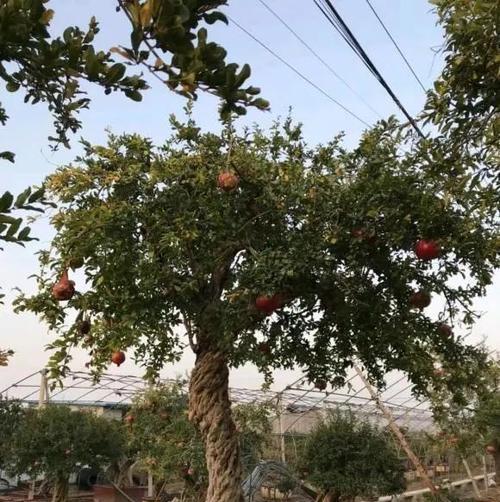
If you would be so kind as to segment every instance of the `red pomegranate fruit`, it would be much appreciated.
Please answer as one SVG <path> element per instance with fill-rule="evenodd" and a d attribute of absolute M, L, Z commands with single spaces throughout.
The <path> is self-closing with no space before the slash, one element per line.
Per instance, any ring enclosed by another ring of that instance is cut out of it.
<path fill-rule="evenodd" d="M 129 425 L 130 425 L 135 421 L 135 417 L 133 415 L 129 414 L 128 414 L 124 417 L 124 421 Z"/>
<path fill-rule="evenodd" d="M 259 342 L 257 349 L 258 347 L 259 352 L 260 352 L 265 355 L 269 355 L 271 351 L 268 343 L 266 342 L 261 342 L 260 344 Z"/>
<path fill-rule="evenodd" d="M 430 240 L 422 239 L 418 240 L 415 246 L 415 253 L 418 258 L 425 261 L 428 261 L 439 257 L 441 250 L 439 243 L 434 240 Z"/>
<path fill-rule="evenodd" d="M 327 386 L 327 382 L 325 380 L 321 379 L 317 380 L 316 381 L 314 384 L 317 389 L 321 391 L 325 390 Z"/>
<path fill-rule="evenodd" d="M 74 296 L 75 290 L 75 285 L 74 281 L 69 280 L 68 275 L 68 271 L 66 268 L 63 272 L 60 278 L 57 283 L 53 286 L 52 290 L 52 294 L 54 298 L 58 301 L 65 301 L 69 300 Z"/>
<path fill-rule="evenodd" d="M 239 183 L 239 179 L 237 175 L 233 173 L 228 171 L 220 172 L 217 179 L 217 186 L 222 190 L 226 192 L 230 192 L 234 190 L 238 187 Z"/>
<path fill-rule="evenodd" d="M 451 327 L 448 325 L 444 323 L 440 323 L 437 325 L 437 329 L 438 333 L 445 337 L 450 337 L 453 335 L 453 331 Z"/>
<path fill-rule="evenodd" d="M 492 455 L 494 455 L 496 452 L 497 451 L 495 446 L 493 445 L 487 445 L 486 448 L 486 452 Z"/>
<path fill-rule="evenodd" d="M 257 297 L 255 301 L 255 305 L 256 309 L 268 315 L 272 314 L 276 310 L 282 306 L 284 300 L 281 294 L 276 294 L 271 296 L 265 295 L 261 295 Z"/>
<path fill-rule="evenodd" d="M 419 290 L 410 295 L 409 300 L 410 305 L 415 308 L 423 309 L 430 305 L 431 301 L 431 297 L 430 294 L 423 290 Z"/>
<path fill-rule="evenodd" d="M 112 362 L 118 366 L 118 367 L 124 362 L 126 358 L 124 352 L 122 351 L 114 351 L 111 357 Z"/>

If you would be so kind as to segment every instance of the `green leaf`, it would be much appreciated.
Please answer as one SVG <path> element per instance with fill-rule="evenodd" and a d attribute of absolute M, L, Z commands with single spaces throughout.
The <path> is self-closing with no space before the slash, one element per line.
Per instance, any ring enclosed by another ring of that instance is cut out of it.
<path fill-rule="evenodd" d="M 7 231 L 6 236 L 9 237 L 13 237 L 19 229 L 22 223 L 22 218 L 17 218 L 12 222 L 10 227 Z"/>
<path fill-rule="evenodd" d="M 11 206 L 14 200 L 14 196 L 11 193 L 7 191 L 0 198 L 0 212 L 6 212 Z"/>
<path fill-rule="evenodd" d="M 0 152 L 0 159 L 4 159 L 10 161 L 8 162 L 14 163 L 15 161 L 15 155 L 13 152 L 7 151 L 2 151 L 4 152 Z"/>
<path fill-rule="evenodd" d="M 16 199 L 15 204 L 14 204 L 16 208 L 18 208 L 22 207 L 27 200 L 28 198 L 31 194 L 31 189 L 29 186 L 27 189 L 20 194 L 18 196 Z"/>
<path fill-rule="evenodd" d="M 111 66 L 107 72 L 105 80 L 106 85 L 107 84 L 114 84 L 121 80 L 125 74 L 126 70 L 125 66 L 121 63 L 117 63 L 112 66 Z"/>
<path fill-rule="evenodd" d="M 21 85 L 17 82 L 13 81 L 9 81 L 6 85 L 6 88 L 8 92 L 15 92 L 19 90 L 20 86 Z"/>
<path fill-rule="evenodd" d="M 211 25 L 218 21 L 222 21 L 223 22 L 227 25 L 229 24 L 226 15 L 221 12 L 217 11 L 209 13 L 207 13 L 203 14 L 203 18 L 207 24 Z"/>
<path fill-rule="evenodd" d="M 137 102 L 143 101 L 142 100 L 143 98 L 141 93 L 139 91 L 130 89 L 126 89 L 125 91 L 125 95 L 129 98 Z"/>

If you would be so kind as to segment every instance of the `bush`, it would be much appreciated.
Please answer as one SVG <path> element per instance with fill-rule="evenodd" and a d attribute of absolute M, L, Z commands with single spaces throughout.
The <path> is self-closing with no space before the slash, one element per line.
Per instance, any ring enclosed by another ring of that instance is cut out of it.
<path fill-rule="evenodd" d="M 306 442 L 303 458 L 302 472 L 310 483 L 334 500 L 359 496 L 370 497 L 403 492 L 405 486 L 404 467 L 396 452 L 391 439 L 388 435 L 367 422 L 359 420 L 351 413 L 334 412 L 312 432 Z"/>
<path fill-rule="evenodd" d="M 118 460 L 122 455 L 125 441 L 121 424 L 95 415 L 89 412 L 73 411 L 68 407 L 55 405 L 39 409 L 29 409 L 25 411 L 20 422 L 7 442 L 7 456 L 4 460 L 5 470 L 14 475 L 27 474 L 34 478 L 39 475 L 44 475 L 54 486 L 53 502 L 65 502 L 68 497 L 68 482 L 70 474 L 83 465 L 98 469 Z"/>

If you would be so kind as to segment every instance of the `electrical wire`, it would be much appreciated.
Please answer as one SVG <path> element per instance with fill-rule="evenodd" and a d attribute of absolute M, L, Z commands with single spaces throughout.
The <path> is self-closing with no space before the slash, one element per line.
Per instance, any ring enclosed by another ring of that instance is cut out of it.
<path fill-rule="evenodd" d="M 426 94 L 427 90 L 404 54 L 386 26 L 380 17 L 370 1 L 371 0 L 365 0 L 371 10 L 390 39 L 404 61 L 424 92 Z"/>
<path fill-rule="evenodd" d="M 334 76 L 342 83 L 376 115 L 380 118 L 382 118 L 381 114 L 371 106 L 369 102 L 360 94 L 340 75 L 334 70 L 332 66 L 309 45 L 286 21 L 263 0 L 258 0 L 282 25 L 286 27 L 289 32 Z"/>
<path fill-rule="evenodd" d="M 338 106 L 365 126 L 370 127 L 370 125 L 365 121 L 334 98 L 297 69 L 255 36 L 249 31 L 231 17 L 227 16 L 230 21 L 248 36 L 251 38 L 262 47 L 306 82 L 313 87 L 327 98 Z"/>
<path fill-rule="evenodd" d="M 388 93 L 395 103 L 403 113 L 409 122 L 421 138 L 425 137 L 413 118 L 408 112 L 367 54 L 345 22 L 335 8 L 330 0 L 314 0 L 316 5 L 328 21 L 342 37 L 351 48 Z"/>

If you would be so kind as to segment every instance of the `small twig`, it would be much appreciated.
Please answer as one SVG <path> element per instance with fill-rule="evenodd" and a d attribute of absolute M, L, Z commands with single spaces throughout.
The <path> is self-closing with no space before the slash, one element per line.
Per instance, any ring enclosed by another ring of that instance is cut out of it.
<path fill-rule="evenodd" d="M 194 337 L 192 329 L 191 321 L 189 320 L 185 314 L 182 314 L 184 325 L 188 336 L 189 344 L 192 350 L 195 354 L 198 353 L 199 349 L 199 345 L 198 344 L 194 342 Z"/>

